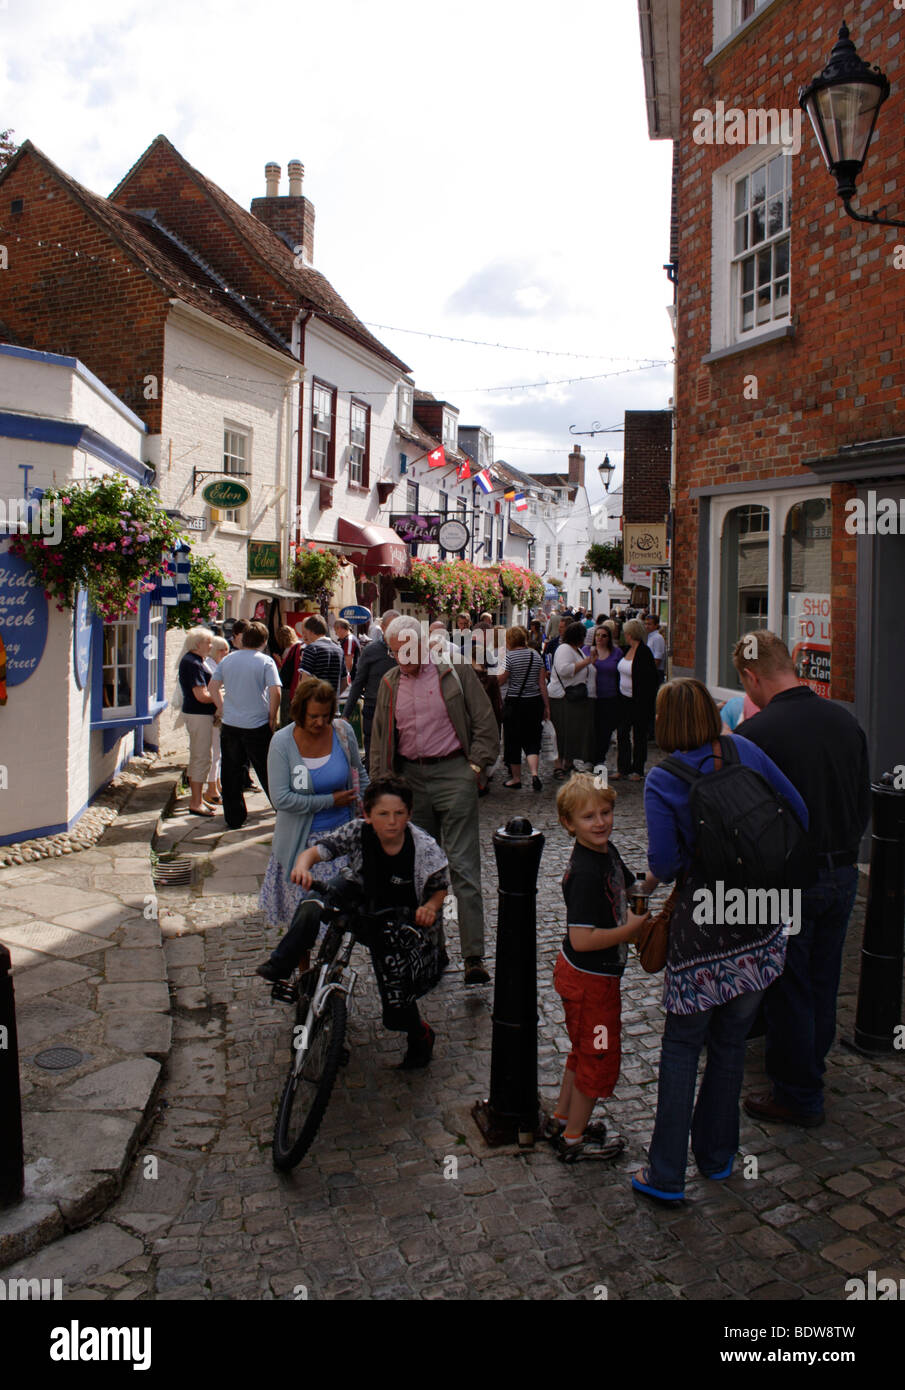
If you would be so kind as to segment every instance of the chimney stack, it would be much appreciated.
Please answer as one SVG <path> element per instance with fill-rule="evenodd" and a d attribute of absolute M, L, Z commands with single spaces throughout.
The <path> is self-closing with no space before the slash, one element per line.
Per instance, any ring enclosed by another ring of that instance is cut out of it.
<path fill-rule="evenodd" d="M 568 479 L 570 483 L 583 487 L 585 480 L 585 458 L 579 445 L 575 444 L 568 460 Z"/>
<path fill-rule="evenodd" d="M 315 212 L 312 203 L 302 195 L 304 167 L 300 160 L 294 159 L 288 163 L 289 196 L 279 196 L 281 166 L 271 161 L 265 166 L 266 196 L 252 199 L 251 212 L 285 242 L 296 258 L 298 265 L 311 265 L 313 261 L 313 243 Z"/>

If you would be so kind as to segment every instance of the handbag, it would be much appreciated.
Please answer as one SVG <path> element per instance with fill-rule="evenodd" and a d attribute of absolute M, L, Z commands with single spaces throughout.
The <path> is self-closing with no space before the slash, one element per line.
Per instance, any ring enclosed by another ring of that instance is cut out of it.
<path fill-rule="evenodd" d="M 439 913 L 433 927 L 422 927 L 410 921 L 391 921 L 385 924 L 370 937 L 369 944 L 383 1008 L 403 1008 L 412 1004 L 437 985 L 448 962 L 443 945 L 442 917 Z"/>
<path fill-rule="evenodd" d="M 637 955 L 643 970 L 648 973 L 658 973 L 666 966 L 670 922 L 678 899 L 681 885 L 677 882 L 672 889 L 660 910 L 648 919 L 635 943 Z"/>
<path fill-rule="evenodd" d="M 565 688 L 565 698 L 567 702 L 574 703 L 588 699 L 587 684 L 573 685 Z"/>

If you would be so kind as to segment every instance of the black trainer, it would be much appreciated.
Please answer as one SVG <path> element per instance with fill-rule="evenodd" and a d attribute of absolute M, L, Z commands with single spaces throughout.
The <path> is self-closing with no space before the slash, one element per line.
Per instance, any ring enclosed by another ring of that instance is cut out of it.
<path fill-rule="evenodd" d="M 402 1061 L 399 1065 L 399 1069 L 406 1070 L 421 1069 L 427 1067 L 430 1063 L 436 1037 L 434 1030 L 425 1023 L 423 1036 L 416 1041 L 409 1040 L 406 1053 Z"/>

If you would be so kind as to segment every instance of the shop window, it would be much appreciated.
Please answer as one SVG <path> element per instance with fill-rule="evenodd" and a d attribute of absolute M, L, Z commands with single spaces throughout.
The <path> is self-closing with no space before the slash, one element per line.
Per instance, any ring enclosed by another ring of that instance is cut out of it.
<path fill-rule="evenodd" d="M 137 613 L 108 623 L 95 616 L 92 646 L 91 728 L 107 730 L 112 740 L 138 725 L 154 720 L 164 706 L 165 624 L 163 607 L 157 602 L 152 604 L 150 594 L 139 597 Z"/>
<path fill-rule="evenodd" d="M 767 625 L 769 586 L 769 536 L 770 514 L 767 508 L 759 506 L 737 506 L 727 514 L 723 526 L 720 550 L 720 608 L 718 681 L 722 686 L 732 689 L 741 689 L 731 654 L 737 641 L 745 632 Z"/>
<path fill-rule="evenodd" d="M 796 674 L 823 695 L 829 696 L 831 669 L 831 560 L 832 528 L 831 503 L 829 498 L 813 498 L 793 506 L 787 515 L 783 540 L 783 595 L 782 636 L 795 660 Z"/>

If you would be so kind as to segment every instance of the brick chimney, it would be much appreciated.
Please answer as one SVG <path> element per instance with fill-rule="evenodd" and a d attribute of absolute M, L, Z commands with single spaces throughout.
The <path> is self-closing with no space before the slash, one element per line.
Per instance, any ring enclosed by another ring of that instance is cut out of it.
<path fill-rule="evenodd" d="M 575 444 L 568 459 L 568 479 L 571 484 L 583 487 L 585 480 L 585 457 L 581 451 L 580 446 Z"/>
<path fill-rule="evenodd" d="M 281 238 L 295 254 L 301 254 L 305 265 L 313 264 L 313 243 L 315 211 L 311 202 L 302 195 L 304 167 L 299 160 L 291 160 L 288 165 L 289 196 L 279 196 L 281 167 L 270 161 L 265 167 L 266 196 L 252 199 L 251 212 Z"/>

